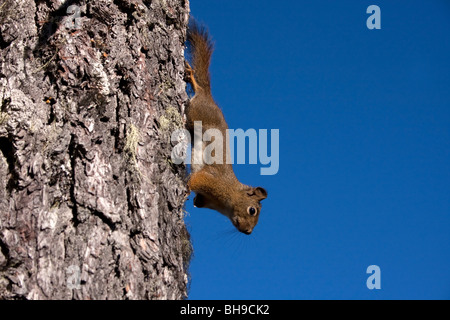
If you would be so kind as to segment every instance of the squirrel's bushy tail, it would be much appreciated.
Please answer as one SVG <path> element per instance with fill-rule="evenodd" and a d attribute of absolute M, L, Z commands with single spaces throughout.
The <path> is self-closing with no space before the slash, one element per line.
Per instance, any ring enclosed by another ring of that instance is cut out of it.
<path fill-rule="evenodd" d="M 210 85 L 210 78 L 209 69 L 210 61 L 213 50 L 213 44 L 206 28 L 198 24 L 195 20 L 191 18 L 187 33 L 187 40 L 188 48 L 191 59 L 191 65 L 195 72 L 194 76 L 198 84 L 206 91 L 210 93 L 211 90 Z"/>

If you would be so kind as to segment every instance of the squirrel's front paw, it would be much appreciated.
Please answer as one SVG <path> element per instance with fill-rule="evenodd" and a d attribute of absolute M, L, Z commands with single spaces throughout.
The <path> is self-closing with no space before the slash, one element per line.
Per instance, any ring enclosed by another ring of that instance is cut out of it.
<path fill-rule="evenodd" d="M 205 203 L 205 199 L 204 198 L 201 194 L 197 194 L 194 198 L 193 202 L 194 206 L 200 208 L 204 207 Z"/>

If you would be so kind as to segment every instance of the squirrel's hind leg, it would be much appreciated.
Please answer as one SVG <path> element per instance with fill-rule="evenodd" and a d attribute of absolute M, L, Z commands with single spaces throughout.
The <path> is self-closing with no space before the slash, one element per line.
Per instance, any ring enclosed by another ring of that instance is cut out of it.
<path fill-rule="evenodd" d="M 186 60 L 185 63 L 185 67 L 187 75 L 186 80 L 186 81 L 192 85 L 195 94 L 200 88 L 201 89 L 200 85 L 197 82 L 194 75 L 195 71 L 194 70 Z"/>

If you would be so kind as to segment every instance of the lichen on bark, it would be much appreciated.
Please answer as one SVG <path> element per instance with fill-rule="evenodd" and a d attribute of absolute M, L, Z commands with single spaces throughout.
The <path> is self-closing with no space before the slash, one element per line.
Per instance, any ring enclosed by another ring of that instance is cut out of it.
<path fill-rule="evenodd" d="M 171 145 L 166 126 L 161 127 L 160 119 L 169 112 L 179 114 L 167 120 L 181 119 L 187 98 L 184 79 L 184 43 L 189 12 L 189 2 L 181 0 L 148 1 L 138 0 L 51 1 L 3 0 L 0 9 L 0 299 L 179 299 L 187 297 L 188 263 L 192 249 L 183 218 L 185 191 L 185 167 L 170 163 Z M 74 16 L 67 9 L 72 4 L 80 9 L 79 28 L 68 23 Z"/>

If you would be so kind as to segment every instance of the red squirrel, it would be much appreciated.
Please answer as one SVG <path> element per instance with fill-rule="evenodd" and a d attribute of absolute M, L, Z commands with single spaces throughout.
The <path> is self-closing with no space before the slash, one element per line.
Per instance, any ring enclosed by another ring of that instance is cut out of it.
<path fill-rule="evenodd" d="M 231 163 L 227 163 L 226 159 L 230 159 L 229 149 L 224 142 L 223 151 L 223 161 L 215 162 L 210 164 L 194 162 L 195 155 L 193 150 L 191 166 L 191 172 L 188 182 L 189 191 L 195 192 L 194 205 L 200 208 L 209 208 L 217 211 L 228 217 L 232 223 L 239 231 L 248 235 L 252 232 L 258 221 L 261 210 L 261 201 L 267 197 L 267 191 L 261 187 L 252 187 L 241 183 L 236 177 Z M 209 129 L 217 129 L 222 133 L 222 137 L 226 137 L 228 126 L 221 110 L 214 101 L 211 92 L 210 76 L 209 69 L 213 46 L 211 39 L 205 28 L 198 25 L 195 21 L 191 21 L 187 34 L 187 43 L 190 50 L 192 66 L 186 61 L 186 81 L 190 83 L 195 94 L 190 100 L 186 108 L 186 125 L 192 136 L 194 135 L 194 122 L 201 121 L 202 129 L 202 134 Z M 202 152 L 210 142 L 202 140 Z"/>

